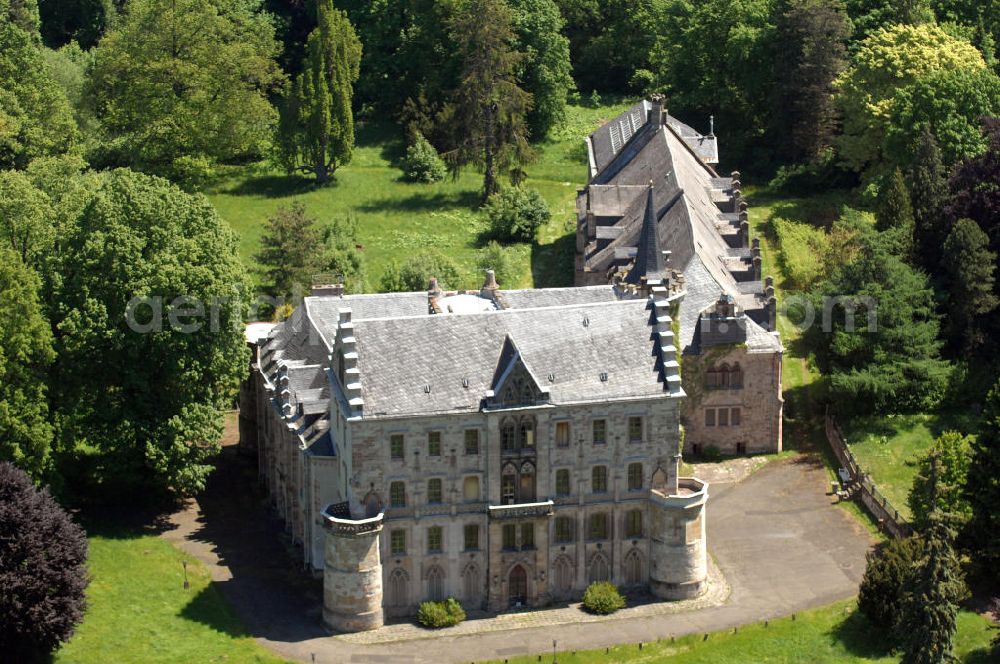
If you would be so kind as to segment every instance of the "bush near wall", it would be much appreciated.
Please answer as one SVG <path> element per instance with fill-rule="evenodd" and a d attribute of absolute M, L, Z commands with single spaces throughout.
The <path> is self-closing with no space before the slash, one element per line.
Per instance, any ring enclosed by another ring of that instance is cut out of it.
<path fill-rule="evenodd" d="M 613 613 L 626 605 L 625 599 L 618 590 L 615 585 L 609 582 L 594 582 L 589 585 L 585 592 L 583 599 L 583 607 L 592 613 L 604 615 Z"/>
<path fill-rule="evenodd" d="M 424 602 L 418 607 L 417 619 L 419 623 L 428 628 L 438 628 L 454 626 L 466 619 L 466 614 L 458 601 L 451 597 L 443 601 L 430 601 Z"/>

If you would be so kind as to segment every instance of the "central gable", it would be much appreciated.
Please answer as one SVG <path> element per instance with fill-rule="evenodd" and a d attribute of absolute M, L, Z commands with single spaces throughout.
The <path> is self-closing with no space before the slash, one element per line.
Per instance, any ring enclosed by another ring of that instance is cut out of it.
<path fill-rule="evenodd" d="M 507 334 L 494 373 L 490 391 L 487 395 L 487 404 L 493 408 L 512 408 L 538 405 L 549 401 L 549 389 L 541 386 L 535 376 L 526 363 L 512 338 Z"/>

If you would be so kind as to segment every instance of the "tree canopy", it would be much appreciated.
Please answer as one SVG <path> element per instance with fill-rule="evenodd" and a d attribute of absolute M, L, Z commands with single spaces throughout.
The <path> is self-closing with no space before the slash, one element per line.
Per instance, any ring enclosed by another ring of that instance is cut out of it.
<path fill-rule="evenodd" d="M 259 157 L 268 151 L 277 115 L 268 98 L 284 78 L 275 61 L 279 47 L 269 15 L 259 12 L 259 0 L 130 0 L 123 15 L 99 42 L 89 82 L 89 96 L 107 136 L 94 158 L 97 164 L 128 165 L 153 173 L 168 175 L 188 167 L 184 159 L 198 158 L 221 161 Z"/>

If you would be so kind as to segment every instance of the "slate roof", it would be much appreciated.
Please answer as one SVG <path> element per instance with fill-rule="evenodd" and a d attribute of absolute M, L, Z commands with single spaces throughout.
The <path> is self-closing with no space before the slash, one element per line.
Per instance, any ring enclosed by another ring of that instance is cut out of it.
<path fill-rule="evenodd" d="M 671 251 L 667 268 L 683 273 L 685 298 L 680 307 L 680 348 L 686 352 L 697 352 L 697 322 L 700 312 L 717 300 L 722 293 L 733 295 L 740 306 L 749 312 L 760 311 L 765 304 L 760 280 L 746 281 L 736 279 L 752 269 L 750 248 L 730 246 L 722 232 L 738 231 L 738 215 L 721 210 L 720 204 L 731 204 L 731 178 L 719 178 L 669 119 L 665 126 L 651 121 L 636 130 L 628 143 L 612 155 L 601 146 L 610 141 L 606 127 L 592 135 L 596 155 L 607 160 L 580 197 L 599 220 L 598 224 L 611 224 L 614 228 L 601 230 L 584 251 L 584 263 L 591 271 L 607 272 L 624 262 L 626 255 L 636 255 L 627 279 L 636 284 L 643 273 L 654 278 L 662 269 L 648 267 L 653 243 L 643 230 L 650 230 L 650 205 L 656 221 L 658 249 Z M 753 312 L 747 322 L 748 330 L 747 349 L 752 352 L 777 352 L 782 348 L 778 338 L 755 322 L 767 318 Z M 621 123 L 622 117 L 638 110 L 639 104 L 608 124 Z"/>
<path fill-rule="evenodd" d="M 599 128 L 588 137 L 588 148 L 591 177 L 604 170 L 611 161 L 627 146 L 632 137 L 638 134 L 647 123 L 652 106 L 651 101 L 643 100 Z M 693 129 L 676 118 L 668 115 L 667 122 L 675 131 L 706 164 L 718 164 L 718 149 L 716 137 L 712 135 L 703 136 Z"/>

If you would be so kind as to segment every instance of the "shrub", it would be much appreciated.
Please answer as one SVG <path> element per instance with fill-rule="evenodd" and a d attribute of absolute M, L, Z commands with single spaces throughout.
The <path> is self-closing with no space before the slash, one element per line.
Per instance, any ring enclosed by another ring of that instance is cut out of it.
<path fill-rule="evenodd" d="M 447 173 L 446 165 L 435 149 L 420 132 L 416 132 L 414 142 L 408 147 L 402 166 L 405 177 L 414 182 L 430 183 L 442 180 Z"/>
<path fill-rule="evenodd" d="M 37 489 L 25 473 L 10 463 L 0 463 L 0 586 L 3 590 L 0 597 L 0 650 L 9 661 L 33 661 L 42 659 L 73 634 L 74 628 L 83 616 L 85 604 L 87 542 L 83 531 L 52 498 L 47 491 Z"/>
<path fill-rule="evenodd" d="M 417 620 L 424 626 L 430 628 L 438 628 L 454 626 L 463 621 L 466 615 L 460 604 L 456 599 L 450 597 L 443 601 L 425 601 L 418 607 Z"/>
<path fill-rule="evenodd" d="M 900 610 L 903 593 L 916 563 L 923 554 L 923 542 L 915 537 L 905 539 L 892 539 L 867 554 L 867 566 L 859 589 L 858 602 L 859 609 L 869 620 L 872 624 L 888 634 L 893 633 L 900 618 Z"/>
<path fill-rule="evenodd" d="M 461 280 L 459 270 L 455 263 L 442 253 L 435 250 L 426 250 L 412 256 L 401 264 L 391 263 L 383 274 L 380 285 L 382 292 L 413 292 L 427 289 L 431 277 L 437 277 L 440 287 L 457 288 Z"/>
<path fill-rule="evenodd" d="M 713 462 L 721 461 L 722 457 L 722 453 L 719 447 L 715 445 L 709 444 L 704 447 L 700 456 L 706 461 Z"/>
<path fill-rule="evenodd" d="M 172 161 L 169 173 L 169 179 L 186 191 L 191 192 L 200 191 L 210 180 L 215 174 L 214 163 L 210 158 L 200 155 L 184 155 L 176 158 Z"/>
<path fill-rule="evenodd" d="M 544 199 L 536 190 L 517 187 L 510 187 L 490 196 L 485 206 L 485 212 L 488 220 L 490 236 L 502 242 L 509 241 L 533 242 L 538 228 L 549 221 L 551 214 Z"/>
<path fill-rule="evenodd" d="M 491 241 L 477 254 L 477 267 L 483 271 L 490 269 L 494 270 L 496 279 L 501 288 L 510 289 L 517 287 L 517 272 L 510 249 L 502 246 L 495 241 Z"/>
<path fill-rule="evenodd" d="M 606 615 L 625 607 L 626 603 L 624 598 L 615 586 L 609 582 L 594 582 L 589 585 L 585 592 L 583 599 L 583 606 L 592 613 Z"/>

